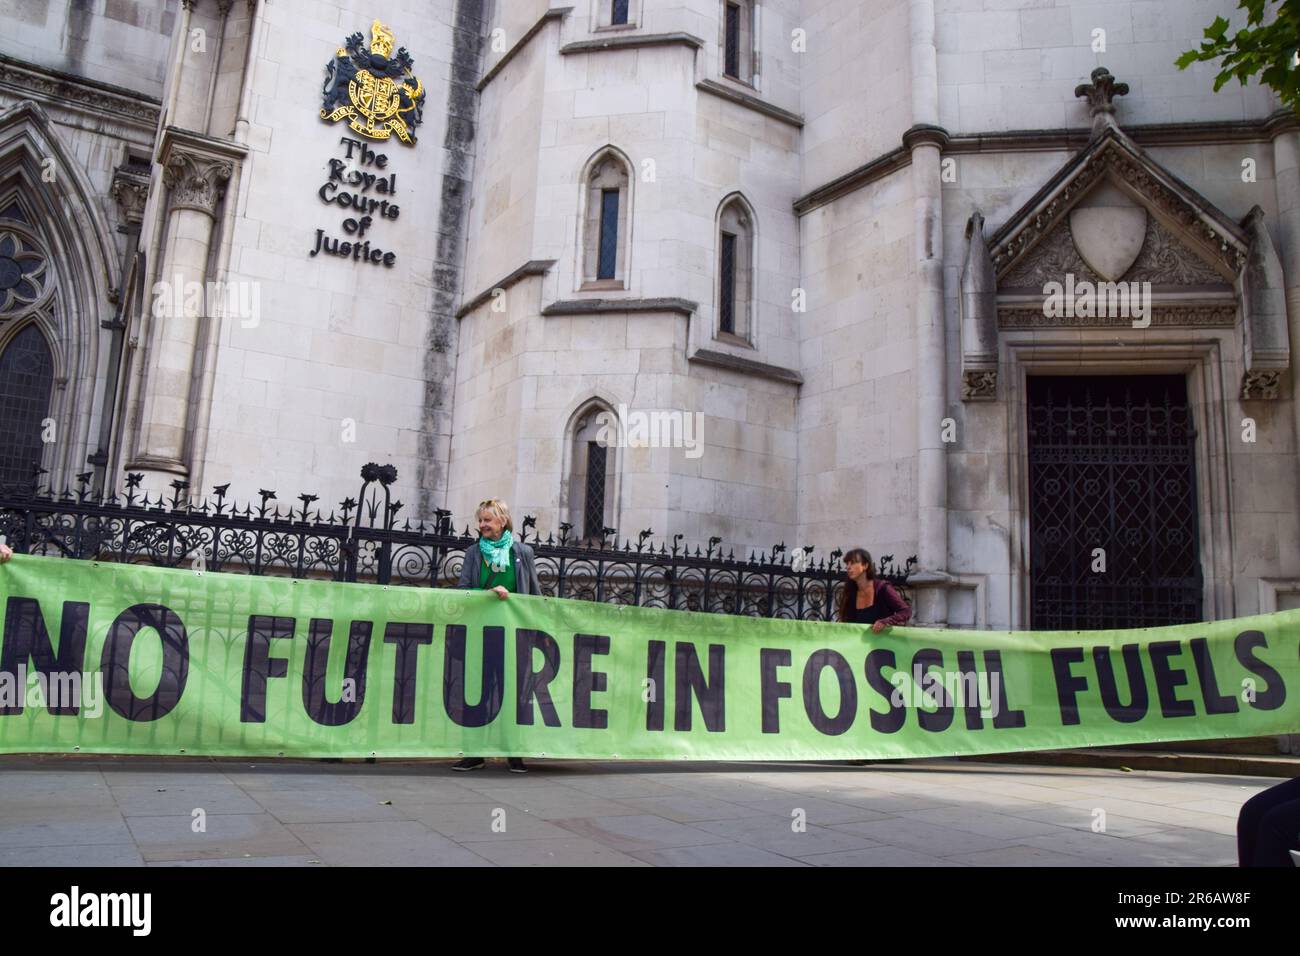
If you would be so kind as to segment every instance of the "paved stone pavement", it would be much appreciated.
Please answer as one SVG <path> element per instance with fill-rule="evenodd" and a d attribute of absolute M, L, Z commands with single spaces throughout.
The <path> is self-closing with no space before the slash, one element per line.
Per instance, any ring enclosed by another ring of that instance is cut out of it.
<path fill-rule="evenodd" d="M 529 775 L 509 774 L 502 760 L 469 774 L 451 773 L 449 761 L 360 763 L 52 756 L 0 758 L 0 866 L 262 865 L 271 866 L 422 865 L 1060 866 L 1235 865 L 1235 818 L 1245 799 L 1278 781 L 1265 778 L 994 764 L 939 760 L 852 765 L 829 763 L 682 763 L 534 761 Z"/>

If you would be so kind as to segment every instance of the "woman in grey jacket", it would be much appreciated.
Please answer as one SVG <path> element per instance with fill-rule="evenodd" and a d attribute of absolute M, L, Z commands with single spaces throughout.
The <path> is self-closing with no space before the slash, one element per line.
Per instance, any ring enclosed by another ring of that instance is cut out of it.
<path fill-rule="evenodd" d="M 479 542 L 466 549 L 458 586 L 463 589 L 492 589 L 504 600 L 509 593 L 540 594 L 540 586 L 536 572 L 532 547 L 513 539 L 512 524 L 507 504 L 499 499 L 488 499 L 480 503 L 475 515 L 481 537 Z M 499 564 L 507 569 L 500 572 L 492 572 L 491 559 L 495 555 Z M 508 554 L 509 559 L 500 560 Z"/>
<path fill-rule="evenodd" d="M 512 593 L 539 595 L 541 591 L 531 547 L 513 539 L 511 518 L 507 504 L 499 499 L 486 499 L 479 504 L 475 514 L 481 538 L 465 552 L 458 586 L 463 589 L 492 590 L 503 601 Z M 482 768 L 486 762 L 482 757 L 467 757 L 452 766 L 454 771 L 468 771 Z M 508 761 L 509 769 L 517 773 L 528 772 L 522 758 L 510 757 Z"/>

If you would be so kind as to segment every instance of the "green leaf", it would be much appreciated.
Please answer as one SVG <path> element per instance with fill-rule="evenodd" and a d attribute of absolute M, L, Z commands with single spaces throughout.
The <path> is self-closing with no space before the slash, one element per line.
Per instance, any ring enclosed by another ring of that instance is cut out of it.
<path fill-rule="evenodd" d="M 1206 38 L 1217 41 L 1222 39 L 1229 26 L 1229 21 L 1220 15 L 1216 17 L 1215 21 L 1203 31 Z"/>

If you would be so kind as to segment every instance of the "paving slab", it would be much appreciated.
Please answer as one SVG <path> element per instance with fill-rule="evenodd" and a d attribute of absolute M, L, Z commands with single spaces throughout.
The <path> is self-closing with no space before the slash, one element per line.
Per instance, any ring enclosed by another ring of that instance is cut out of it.
<path fill-rule="evenodd" d="M 143 785 L 114 785 L 110 788 L 115 801 L 124 816 L 192 815 L 193 811 L 200 808 L 206 813 L 257 813 L 262 809 L 255 800 L 241 789 L 231 784 L 213 783 L 195 785 L 189 777 L 179 783 L 155 780 L 154 783 L 165 783 L 165 786 Z"/>
<path fill-rule="evenodd" d="M 655 866 L 733 867 L 796 867 L 809 865 L 803 861 L 774 853 L 752 846 L 740 844 L 712 844 L 703 846 L 670 848 L 656 851 L 640 851 L 632 855 L 638 859 Z"/>
<path fill-rule="evenodd" d="M 944 858 L 958 854 L 999 848 L 1010 844 L 1009 841 L 923 821 L 898 818 L 891 818 L 886 820 L 835 825 L 830 829 L 861 838 L 873 844 L 882 844 L 906 849 L 927 857 Z"/>
<path fill-rule="evenodd" d="M 475 851 L 491 862 L 501 866 L 646 866 L 645 862 L 596 841 L 570 836 L 564 839 L 522 840 L 514 839 L 475 845 Z"/>
<path fill-rule="evenodd" d="M 472 774 L 453 773 L 450 760 L 350 761 L 102 757 L 72 754 L 0 757 L 0 865 L 108 866 L 177 865 L 308 867 L 365 865 L 518 866 L 1232 866 L 1235 862 L 1235 823 L 1241 804 L 1277 781 L 1265 778 L 940 760 L 857 764 L 838 762 L 531 761 L 529 775 L 510 774 L 499 760 Z M 194 833 L 195 809 L 203 809 L 206 831 Z M 1100 808 L 1106 829 L 1094 831 Z"/>
<path fill-rule="evenodd" d="M 132 842 L 111 844 L 41 847 L 6 847 L 0 850 L 0 867 L 115 867 L 140 866 L 144 862 L 139 848 Z"/>
<path fill-rule="evenodd" d="M 1034 846 L 1015 845 L 997 849 L 957 855 L 950 858 L 955 862 L 982 867 L 1070 867 L 1103 866 L 1101 862 L 1082 857 L 1073 856 Z"/>
<path fill-rule="evenodd" d="M 126 820 L 134 841 L 146 862 L 253 857 L 301 854 L 307 847 L 270 814 L 260 813 L 209 814 L 202 818 L 193 818 L 188 815 L 133 816 Z M 195 826 L 200 823 L 203 829 L 196 831 Z"/>
<path fill-rule="evenodd" d="M 372 791 L 348 785 L 306 790 L 262 790 L 253 792 L 252 798 L 257 804 L 283 823 L 300 823 L 361 822 L 406 819 L 404 814 Z"/>
<path fill-rule="evenodd" d="M 624 852 L 628 852 L 730 842 L 705 830 L 652 815 L 645 814 L 559 820 L 556 824 L 575 833 Z"/>
<path fill-rule="evenodd" d="M 759 817 L 734 820 L 702 822 L 696 825 L 701 829 L 733 842 L 740 843 L 794 858 L 839 850 L 867 848 L 877 842 L 842 831 L 805 823 L 801 826 L 796 826 L 800 821 L 778 817 Z"/>
<path fill-rule="evenodd" d="M 518 807 L 498 801 L 472 805 L 451 805 L 436 807 L 424 805 L 402 807 L 403 812 L 411 819 L 419 821 L 433 831 L 462 844 L 473 845 L 483 842 L 506 842 L 511 840 L 551 838 L 562 839 L 572 837 L 571 832 L 556 824 L 539 818 Z"/>
<path fill-rule="evenodd" d="M 1027 819 L 1007 813 L 1001 813 L 965 808 L 933 808 L 913 811 L 902 811 L 896 815 L 902 819 L 934 824 L 998 839 L 1013 840 L 1026 836 L 1045 835 L 1058 832 L 1061 828 L 1055 824 Z"/>
<path fill-rule="evenodd" d="M 895 846 L 881 845 L 853 850 L 839 851 L 802 857 L 802 862 L 812 866 L 867 867 L 955 867 L 968 865 L 951 858 L 939 857 Z"/>
<path fill-rule="evenodd" d="M 313 852 L 314 858 L 331 865 L 398 866 L 486 866 L 491 864 L 487 859 L 414 821 L 385 822 L 293 824 L 287 828 Z"/>

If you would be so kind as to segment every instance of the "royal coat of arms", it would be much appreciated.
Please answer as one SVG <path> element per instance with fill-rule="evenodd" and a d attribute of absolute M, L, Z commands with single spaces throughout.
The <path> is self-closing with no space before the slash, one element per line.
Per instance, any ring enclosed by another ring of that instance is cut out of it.
<path fill-rule="evenodd" d="M 372 23 L 370 50 L 366 49 L 363 34 L 357 31 L 347 39 L 345 48 L 337 50 L 335 59 L 328 64 L 320 117 L 333 123 L 346 117 L 352 130 L 370 139 L 385 140 L 392 134 L 407 145 L 415 145 L 414 129 L 421 123 L 425 94 L 423 86 L 413 74 L 413 59 L 403 46 L 393 56 L 394 34 L 377 19 Z"/>

